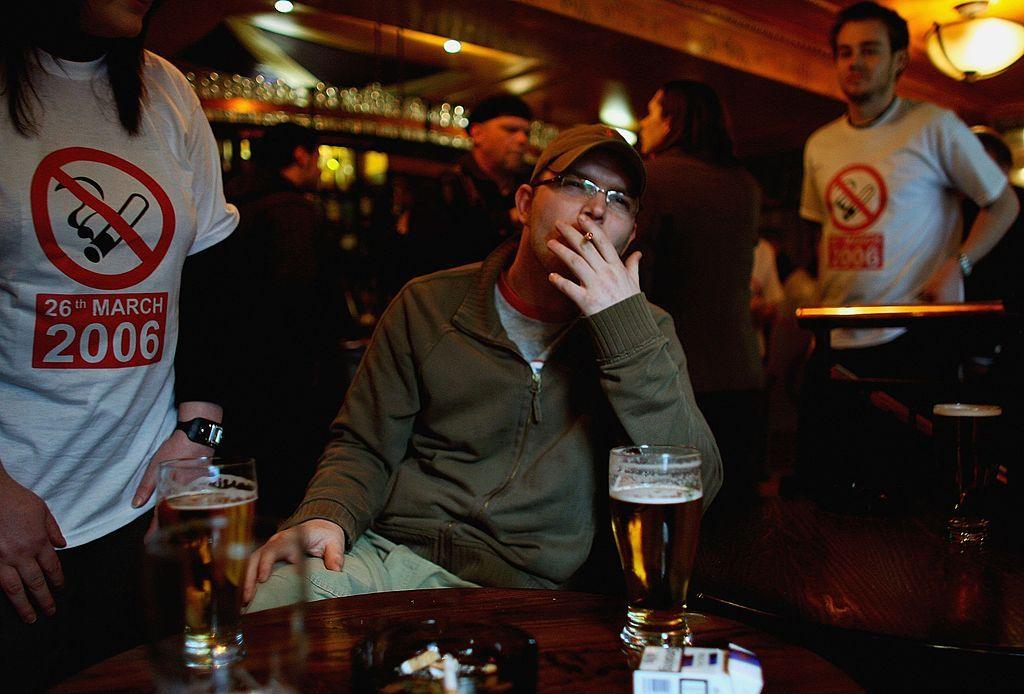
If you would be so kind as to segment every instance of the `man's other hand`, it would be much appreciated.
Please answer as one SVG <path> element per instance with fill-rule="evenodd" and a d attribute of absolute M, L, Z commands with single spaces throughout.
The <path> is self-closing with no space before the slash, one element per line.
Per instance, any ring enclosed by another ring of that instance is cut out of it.
<path fill-rule="evenodd" d="M 274 535 L 249 558 L 246 574 L 242 601 L 247 604 L 252 600 L 257 582 L 264 583 L 269 577 L 276 562 L 283 560 L 293 564 L 300 562 L 307 555 L 322 558 L 327 569 L 333 571 L 341 571 L 344 561 L 345 534 L 342 528 L 333 522 L 322 519 L 313 519 L 279 532 Z"/>
<path fill-rule="evenodd" d="M 49 616 L 55 614 L 56 606 L 51 590 L 60 590 L 64 582 L 61 566 L 54 548 L 66 546 L 66 542 L 56 521 L 43 500 L 30 490 L 17 483 L 0 466 L 0 585 L 22 620 L 27 623 L 36 622 L 37 614 L 33 604 Z"/>
<path fill-rule="evenodd" d="M 923 301 L 930 303 L 958 303 L 964 301 L 964 295 L 962 279 L 962 271 L 956 258 L 948 258 L 928 280 L 921 292 L 920 297 Z"/>

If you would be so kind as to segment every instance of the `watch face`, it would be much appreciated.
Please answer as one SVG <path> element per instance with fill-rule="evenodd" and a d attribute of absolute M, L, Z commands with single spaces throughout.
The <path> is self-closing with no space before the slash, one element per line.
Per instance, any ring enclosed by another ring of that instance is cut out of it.
<path fill-rule="evenodd" d="M 223 436 L 223 428 L 219 425 L 215 424 L 211 424 L 206 437 L 211 447 L 216 447 L 221 443 Z"/>
<path fill-rule="evenodd" d="M 223 436 L 223 427 L 217 423 L 203 418 L 197 418 L 187 422 L 180 422 L 178 428 L 184 431 L 189 440 L 210 447 L 215 447 L 221 443 Z"/>

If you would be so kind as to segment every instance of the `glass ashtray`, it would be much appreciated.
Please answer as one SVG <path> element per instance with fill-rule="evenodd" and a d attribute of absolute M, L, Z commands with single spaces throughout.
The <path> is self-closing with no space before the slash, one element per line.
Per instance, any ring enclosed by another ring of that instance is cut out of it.
<path fill-rule="evenodd" d="M 368 635 L 354 648 L 352 660 L 353 686 L 356 692 L 379 692 L 383 694 L 476 694 L 535 692 L 537 677 L 537 645 L 534 638 L 520 629 L 508 625 L 476 623 L 440 618 L 396 623 Z"/>

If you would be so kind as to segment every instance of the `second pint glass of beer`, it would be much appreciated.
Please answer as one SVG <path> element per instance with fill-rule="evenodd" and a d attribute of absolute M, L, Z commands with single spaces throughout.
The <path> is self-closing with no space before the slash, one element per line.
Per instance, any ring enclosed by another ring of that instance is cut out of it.
<path fill-rule="evenodd" d="M 248 459 L 194 458 L 165 461 L 159 464 L 157 488 L 157 520 L 163 539 L 173 541 L 181 566 L 180 582 L 184 612 L 184 661 L 190 668 L 217 667 L 240 659 L 244 654 L 243 639 L 239 624 L 243 583 L 247 560 L 252 548 L 257 488 L 254 460 Z"/>
<path fill-rule="evenodd" d="M 609 485 L 613 531 L 625 576 L 628 608 L 626 622 L 620 638 L 629 647 L 640 651 L 645 645 L 680 646 L 690 642 L 693 615 L 687 614 L 686 597 L 696 552 L 702 509 L 701 461 L 699 452 L 694 447 L 641 445 L 613 449 L 610 454 Z"/>

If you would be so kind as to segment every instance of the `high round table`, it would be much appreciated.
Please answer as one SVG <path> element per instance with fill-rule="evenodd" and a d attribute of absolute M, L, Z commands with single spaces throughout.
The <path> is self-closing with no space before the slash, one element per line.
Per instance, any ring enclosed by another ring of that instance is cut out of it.
<path fill-rule="evenodd" d="M 916 690 L 1019 691 L 1024 673 L 1024 556 L 1016 529 L 1000 527 L 990 547 L 977 552 L 945 541 L 942 515 L 856 516 L 828 512 L 809 500 L 775 498 L 738 508 L 713 508 L 704 520 L 692 591 L 700 592 L 696 605 L 732 616 L 810 646 L 853 674 L 870 689 L 887 689 L 899 682 Z"/>
<path fill-rule="evenodd" d="M 624 618 L 623 603 L 611 597 L 561 591 L 478 588 L 390 592 L 321 601 L 309 604 L 306 619 L 309 647 L 306 682 L 302 685 L 304 691 L 348 691 L 350 687 L 350 651 L 366 633 L 387 623 L 445 615 L 476 622 L 502 622 L 522 628 L 535 637 L 538 645 L 538 692 L 588 691 L 631 692 L 631 672 L 620 649 L 618 635 Z M 733 642 L 755 652 L 761 660 L 765 681 L 764 692 L 854 692 L 862 690 L 846 674 L 811 652 L 729 619 L 711 617 L 708 629 L 700 634 L 700 643 L 712 646 Z M 58 692 L 143 691 L 153 687 L 147 665 L 145 648 L 139 647 L 98 664 L 57 687 Z M 245 666 L 255 673 L 267 666 L 267 651 L 263 637 L 270 628 L 289 618 L 285 608 L 244 616 L 244 630 L 249 651 Z"/>

